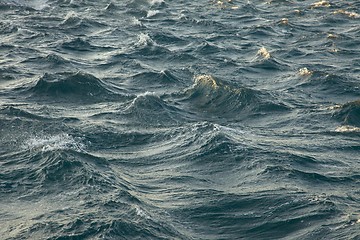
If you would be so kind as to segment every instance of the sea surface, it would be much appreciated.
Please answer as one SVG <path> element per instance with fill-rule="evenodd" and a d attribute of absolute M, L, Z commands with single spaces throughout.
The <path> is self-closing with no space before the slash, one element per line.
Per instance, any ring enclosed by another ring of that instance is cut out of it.
<path fill-rule="evenodd" d="M 314 0 L 198 0 L 0 0 L 0 239 L 7 239 L 302 239 L 360 239 L 360 2 L 353 0 L 318 1 Z"/>

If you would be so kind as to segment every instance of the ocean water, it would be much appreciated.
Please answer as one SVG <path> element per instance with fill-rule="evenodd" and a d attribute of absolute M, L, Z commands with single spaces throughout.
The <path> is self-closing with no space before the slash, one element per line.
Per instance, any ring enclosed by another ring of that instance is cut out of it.
<path fill-rule="evenodd" d="M 197 1 L 169 0 L 0 0 L 0 239 L 312 239 L 360 239 L 360 5 L 359 1 L 273 0 L 201 0 Z"/>

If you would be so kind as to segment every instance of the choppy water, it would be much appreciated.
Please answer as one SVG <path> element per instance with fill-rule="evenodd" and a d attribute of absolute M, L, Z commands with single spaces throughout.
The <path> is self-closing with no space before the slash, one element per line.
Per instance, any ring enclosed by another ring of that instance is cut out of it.
<path fill-rule="evenodd" d="M 2 239 L 360 239 L 360 89 L 360 3 L 354 0 L 312 1 L 306 0 L 196 1 L 150 0 L 99 1 L 81 0 L 0 0 L 0 234 Z"/>

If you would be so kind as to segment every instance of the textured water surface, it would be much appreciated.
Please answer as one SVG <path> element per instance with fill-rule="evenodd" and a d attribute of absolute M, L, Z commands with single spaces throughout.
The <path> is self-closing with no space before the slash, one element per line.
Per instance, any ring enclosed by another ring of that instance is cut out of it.
<path fill-rule="evenodd" d="M 4 239 L 360 239 L 360 141 L 360 24 L 360 4 L 354 0 L 311 1 L 307 0 L 197 1 L 150 0 L 99 1 L 81 0 L 0 0 L 0 236 Z"/>

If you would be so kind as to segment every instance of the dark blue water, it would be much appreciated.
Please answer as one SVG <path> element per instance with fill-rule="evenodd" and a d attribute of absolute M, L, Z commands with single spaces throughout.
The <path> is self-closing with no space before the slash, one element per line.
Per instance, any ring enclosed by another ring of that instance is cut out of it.
<path fill-rule="evenodd" d="M 360 239 L 360 47 L 360 5 L 358 1 L 259 0 L 239 1 L 126 0 L 122 1 L 58 0 L 0 0 L 0 239 Z"/>

